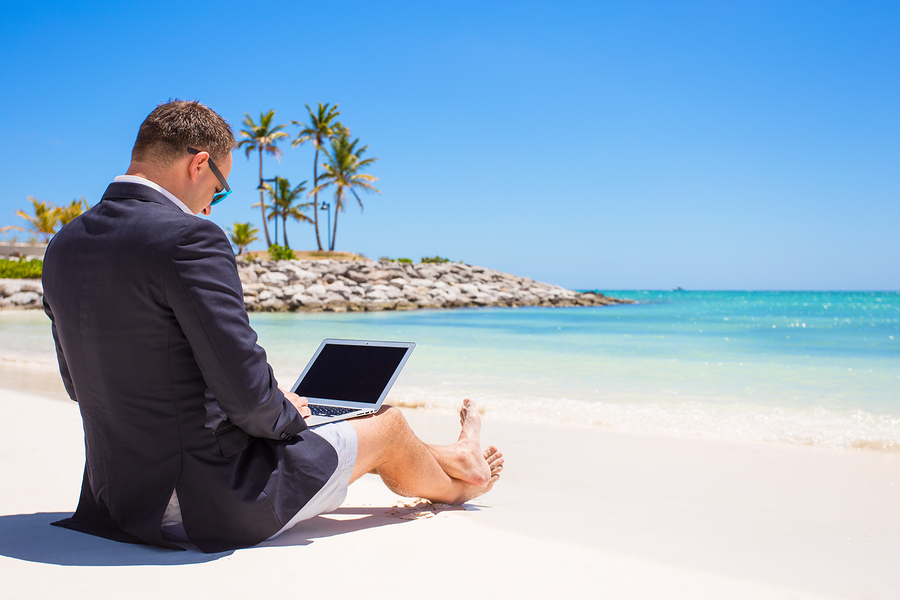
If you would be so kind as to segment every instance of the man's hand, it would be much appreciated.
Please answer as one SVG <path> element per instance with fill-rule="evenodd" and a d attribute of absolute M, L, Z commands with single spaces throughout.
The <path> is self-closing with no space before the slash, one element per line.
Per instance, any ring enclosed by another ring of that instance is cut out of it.
<path fill-rule="evenodd" d="M 279 387 L 279 388 L 283 393 L 287 400 L 292 403 L 304 419 L 311 416 L 311 412 L 308 406 L 308 401 L 306 397 L 302 397 L 283 388 Z"/>

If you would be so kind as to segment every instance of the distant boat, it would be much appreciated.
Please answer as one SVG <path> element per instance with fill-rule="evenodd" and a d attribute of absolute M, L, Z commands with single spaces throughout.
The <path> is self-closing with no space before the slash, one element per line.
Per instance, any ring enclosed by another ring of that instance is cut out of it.
<path fill-rule="evenodd" d="M 679 286 L 678 286 L 674 288 L 673 291 L 683 291 L 683 288 Z"/>

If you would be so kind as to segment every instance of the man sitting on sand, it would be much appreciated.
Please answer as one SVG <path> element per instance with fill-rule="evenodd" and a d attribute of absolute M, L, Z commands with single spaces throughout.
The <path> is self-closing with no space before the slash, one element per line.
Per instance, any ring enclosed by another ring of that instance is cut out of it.
<path fill-rule="evenodd" d="M 399 410 L 386 406 L 375 415 L 308 428 L 303 418 L 311 415 L 305 398 L 280 389 L 248 319 L 233 252 L 222 229 L 199 216 L 230 193 L 227 181 L 235 142 L 230 126 L 218 114 L 197 102 L 174 101 L 158 106 L 140 126 L 127 175 L 116 177 L 98 204 L 60 230 L 47 249 L 43 270 L 44 308 L 51 320 L 62 379 L 71 398 L 79 403 L 85 434 L 86 466 L 76 514 L 55 524 L 113 539 L 174 548 L 188 540 L 207 553 L 253 545 L 275 536 L 300 521 L 337 508 L 346 496 L 348 484 L 366 473 L 377 473 L 394 493 L 450 504 L 461 504 L 492 489 L 503 467 L 503 456 L 493 447 L 481 449 L 479 412 L 470 400 L 462 402 L 460 439 L 449 446 L 429 446 L 416 437 Z"/>

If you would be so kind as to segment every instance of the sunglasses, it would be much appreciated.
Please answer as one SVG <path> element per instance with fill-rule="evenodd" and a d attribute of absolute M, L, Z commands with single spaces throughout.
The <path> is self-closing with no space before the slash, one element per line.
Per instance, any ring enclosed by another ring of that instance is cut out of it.
<path fill-rule="evenodd" d="M 211 205 L 215 205 L 221 202 L 231 194 L 231 190 L 226 180 L 222 175 L 212 158 L 210 157 L 208 161 L 211 170 L 222 185 L 224 189 L 221 191 L 214 194 Z M 186 149 L 189 153 L 194 155 L 199 154 L 200 151 L 193 148 Z"/>

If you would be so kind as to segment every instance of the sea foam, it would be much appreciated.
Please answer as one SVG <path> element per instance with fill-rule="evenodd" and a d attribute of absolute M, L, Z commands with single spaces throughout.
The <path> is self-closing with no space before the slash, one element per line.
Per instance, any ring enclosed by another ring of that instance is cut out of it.
<path fill-rule="evenodd" d="M 895 452 L 900 450 L 900 418 L 873 414 L 860 410 L 838 412 L 820 408 L 785 408 L 722 403 L 687 402 L 679 406 L 654 404 L 650 399 L 632 403 L 623 397 L 619 401 L 595 402 L 563 398 L 529 398 L 486 393 L 482 396 L 472 395 L 487 417 L 560 426 L 597 428 L 598 432 L 606 429 L 683 436 L 696 436 L 735 441 L 783 443 L 837 449 L 861 448 Z M 461 394 L 427 389 L 402 387 L 392 392 L 389 399 L 399 405 L 446 412 L 457 411 L 461 400 Z"/>

